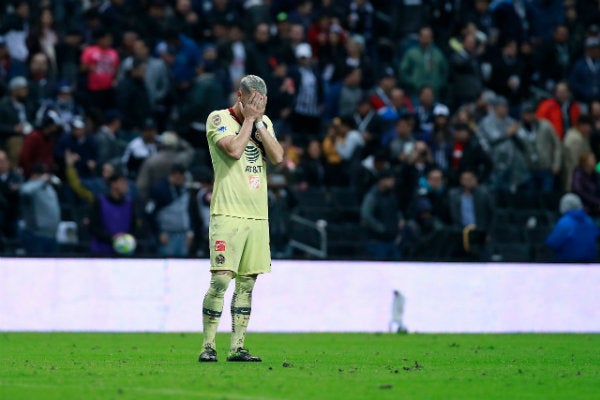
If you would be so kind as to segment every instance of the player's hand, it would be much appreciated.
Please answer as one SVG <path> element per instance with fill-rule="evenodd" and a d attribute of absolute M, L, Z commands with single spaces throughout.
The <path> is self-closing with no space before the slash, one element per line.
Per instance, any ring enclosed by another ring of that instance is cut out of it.
<path fill-rule="evenodd" d="M 245 105 L 240 102 L 240 106 L 242 114 L 245 119 L 249 119 L 256 120 L 260 118 L 264 114 L 265 102 L 262 95 L 255 91 L 254 91 Z"/>

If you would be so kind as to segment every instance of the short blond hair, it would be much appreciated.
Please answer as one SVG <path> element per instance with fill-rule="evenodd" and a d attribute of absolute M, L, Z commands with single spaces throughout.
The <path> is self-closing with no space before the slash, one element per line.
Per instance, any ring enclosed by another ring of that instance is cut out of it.
<path fill-rule="evenodd" d="M 267 95 L 267 89 L 265 81 L 261 78 L 255 75 L 246 75 L 241 79 L 240 84 L 240 91 L 247 94 L 251 93 L 252 91 L 256 91 L 263 95 Z"/>

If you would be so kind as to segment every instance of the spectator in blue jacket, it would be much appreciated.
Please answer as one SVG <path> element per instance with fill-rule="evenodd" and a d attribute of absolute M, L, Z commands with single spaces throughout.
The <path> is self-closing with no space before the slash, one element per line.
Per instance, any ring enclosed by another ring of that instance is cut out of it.
<path fill-rule="evenodd" d="M 594 100 L 600 100 L 600 39 L 596 37 L 588 37 L 585 42 L 585 55 L 576 62 L 572 70 L 569 81 L 569 86 L 571 87 L 576 100 L 588 103 Z"/>
<path fill-rule="evenodd" d="M 558 222 L 546 240 L 546 245 L 555 250 L 555 260 L 561 262 L 593 262 L 597 260 L 597 237 L 600 236 L 600 229 L 594 223 L 590 217 L 583 209 L 583 205 L 580 197 L 572 193 L 567 193 L 561 198 L 560 205 L 560 211 L 563 215 Z"/>

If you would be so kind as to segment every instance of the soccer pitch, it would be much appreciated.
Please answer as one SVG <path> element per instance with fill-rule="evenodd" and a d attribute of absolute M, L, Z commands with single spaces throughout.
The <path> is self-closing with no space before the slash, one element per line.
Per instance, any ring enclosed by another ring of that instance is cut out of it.
<path fill-rule="evenodd" d="M 233 400 L 282 399 L 583 399 L 598 399 L 600 387 L 600 335 L 584 334 L 513 334 L 509 335 L 411 334 L 248 334 L 247 344 L 252 353 L 263 357 L 263 363 L 229 363 L 225 361 L 229 335 L 219 333 L 217 341 L 220 362 L 201 364 L 196 361 L 202 339 L 199 333 L 165 334 L 47 333 L 5 333 L 0 333 L 0 399 L 229 399 Z"/>

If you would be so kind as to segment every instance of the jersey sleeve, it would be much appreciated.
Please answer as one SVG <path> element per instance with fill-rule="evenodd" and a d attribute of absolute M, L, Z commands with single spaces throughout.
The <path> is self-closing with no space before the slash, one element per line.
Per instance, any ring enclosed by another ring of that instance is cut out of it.
<path fill-rule="evenodd" d="M 209 115 L 207 119 L 206 126 L 207 138 L 209 142 L 215 145 L 218 141 L 224 137 L 228 136 L 235 135 L 235 132 L 229 129 L 223 120 L 223 117 L 220 112 L 216 111 Z"/>

